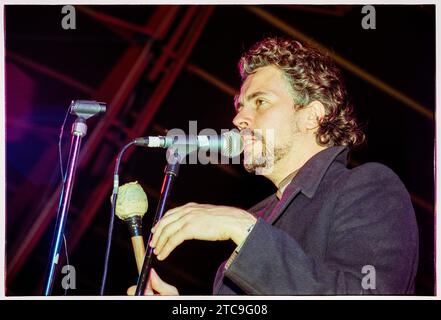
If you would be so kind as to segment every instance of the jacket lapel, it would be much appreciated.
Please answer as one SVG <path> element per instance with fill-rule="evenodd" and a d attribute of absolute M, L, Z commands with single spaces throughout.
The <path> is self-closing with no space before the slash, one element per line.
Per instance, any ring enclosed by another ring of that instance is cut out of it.
<path fill-rule="evenodd" d="M 301 188 L 297 186 L 298 185 L 292 183 L 288 186 L 283 194 L 282 198 L 280 200 L 276 205 L 268 216 L 267 215 L 266 221 L 271 224 L 272 224 L 276 221 L 279 216 L 283 214 L 283 213 L 296 196 L 300 193 L 301 189 Z"/>
<path fill-rule="evenodd" d="M 272 225 L 284 212 L 301 190 L 309 199 L 313 197 L 318 187 L 326 172 L 336 158 L 344 163 L 346 163 L 348 149 L 343 146 L 337 146 L 335 147 L 331 147 L 322 151 L 308 161 L 299 171 L 297 175 L 284 191 L 282 197 L 278 203 L 267 217 L 266 221 Z"/>

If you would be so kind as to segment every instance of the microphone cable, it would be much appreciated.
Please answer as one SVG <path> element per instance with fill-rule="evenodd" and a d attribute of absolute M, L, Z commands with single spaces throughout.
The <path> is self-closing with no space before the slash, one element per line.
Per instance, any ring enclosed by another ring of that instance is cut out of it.
<path fill-rule="evenodd" d="M 103 273 L 100 289 L 100 295 L 103 296 L 104 294 L 106 284 L 108 269 L 110 253 L 113 233 L 115 212 L 116 208 L 116 201 L 118 192 L 119 182 L 119 169 L 121 160 L 124 153 L 130 146 L 136 143 L 133 141 L 127 144 L 122 148 L 117 157 L 114 172 L 114 176 L 113 189 L 111 199 L 111 213 L 108 230 L 108 236 L 107 240 L 105 256 L 104 260 Z"/>
<path fill-rule="evenodd" d="M 62 185 L 62 189 L 64 189 L 65 183 L 65 176 L 63 168 L 62 146 L 62 140 L 65 126 L 70 110 L 70 105 L 67 109 L 60 131 L 58 143 L 58 146 L 59 160 L 61 175 Z M 66 261 L 69 266 L 69 259 L 66 238 L 64 232 L 63 234 Z M 67 286 L 64 291 L 64 294 L 66 297 L 67 293 Z"/>

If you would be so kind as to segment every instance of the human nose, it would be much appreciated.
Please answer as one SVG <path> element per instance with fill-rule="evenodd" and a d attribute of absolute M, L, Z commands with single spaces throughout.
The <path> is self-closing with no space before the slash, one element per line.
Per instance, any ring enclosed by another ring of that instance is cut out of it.
<path fill-rule="evenodd" d="M 237 114 L 233 120 L 233 124 L 240 130 L 251 128 L 253 120 L 253 116 L 251 112 L 244 107 L 243 107 L 241 111 L 237 113 Z"/>

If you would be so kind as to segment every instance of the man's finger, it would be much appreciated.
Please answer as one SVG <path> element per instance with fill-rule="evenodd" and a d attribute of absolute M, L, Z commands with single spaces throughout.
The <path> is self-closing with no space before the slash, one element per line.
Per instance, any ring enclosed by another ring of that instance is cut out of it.
<path fill-rule="evenodd" d="M 147 284 L 147 286 L 145 290 L 144 295 L 154 295 L 154 292 L 152 286 L 151 279 L 152 281 L 152 270 L 154 269 L 151 269 L 151 270 Z"/>
<path fill-rule="evenodd" d="M 162 234 L 163 229 L 183 216 L 190 212 L 190 211 L 194 209 L 190 207 L 186 208 L 179 209 L 181 210 L 179 211 L 175 211 L 175 213 L 167 216 L 165 216 L 154 226 L 152 230 L 153 236 L 150 244 L 148 244 L 152 247 L 156 247 L 158 239 Z"/>
<path fill-rule="evenodd" d="M 186 209 L 193 209 L 198 207 L 202 205 L 199 204 L 194 202 L 190 202 L 186 204 L 181 206 L 176 207 L 167 211 L 164 215 L 165 218 L 167 216 Z"/>
<path fill-rule="evenodd" d="M 166 217 L 173 215 L 176 213 L 184 213 L 192 210 L 199 207 L 204 206 L 194 202 L 190 202 L 186 204 L 185 205 L 176 207 L 167 211 L 164 215 L 161 221 L 167 221 Z M 153 233 L 156 232 L 157 227 L 159 223 L 157 223 L 154 227 L 153 225 L 152 231 Z"/>
<path fill-rule="evenodd" d="M 155 294 L 153 292 L 151 280 L 151 274 L 153 273 L 150 273 L 150 276 L 148 281 L 147 286 L 144 292 L 144 295 L 151 295 Z M 127 291 L 127 295 L 132 296 L 134 296 L 135 295 L 137 286 L 136 285 L 134 286 L 129 287 Z"/>
<path fill-rule="evenodd" d="M 162 229 L 162 232 L 159 234 L 154 247 L 155 248 L 155 252 L 156 254 L 160 253 L 170 237 L 171 237 L 180 230 L 184 228 L 185 224 L 187 223 L 189 219 L 188 216 L 185 216 L 171 223 Z"/>
<path fill-rule="evenodd" d="M 163 281 L 156 272 L 152 268 L 151 273 L 151 282 L 153 289 L 162 295 L 177 295 L 179 294 L 177 288 Z"/>
<path fill-rule="evenodd" d="M 158 260 L 163 260 L 168 257 L 169 254 L 178 246 L 186 240 L 193 239 L 193 235 L 189 234 L 184 227 L 179 230 L 168 238 L 167 241 L 164 245 L 162 249 L 158 252 L 157 257 Z"/>
<path fill-rule="evenodd" d="M 199 204 L 192 202 L 190 202 L 186 204 L 181 206 L 176 207 L 167 211 L 164 215 L 164 217 L 170 215 L 187 208 L 196 206 Z"/>
<path fill-rule="evenodd" d="M 136 291 L 136 287 L 137 287 L 136 285 L 134 286 L 129 287 L 127 291 L 127 295 L 132 296 L 134 296 Z"/>

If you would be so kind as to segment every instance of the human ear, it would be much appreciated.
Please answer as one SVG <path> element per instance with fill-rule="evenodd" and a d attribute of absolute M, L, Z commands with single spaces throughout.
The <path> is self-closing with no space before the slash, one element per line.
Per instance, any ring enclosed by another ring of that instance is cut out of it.
<path fill-rule="evenodd" d="M 312 130 L 317 128 L 318 127 L 321 120 L 325 115 L 325 108 L 323 104 L 319 101 L 317 100 L 313 100 L 315 101 L 310 102 L 305 109 L 307 109 L 306 124 L 306 128 Z"/>

